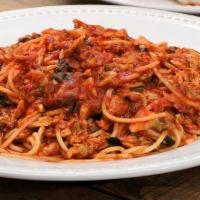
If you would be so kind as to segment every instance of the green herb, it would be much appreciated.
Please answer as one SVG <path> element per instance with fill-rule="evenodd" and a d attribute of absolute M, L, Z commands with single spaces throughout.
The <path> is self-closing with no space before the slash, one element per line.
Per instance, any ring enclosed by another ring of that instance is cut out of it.
<path fill-rule="evenodd" d="M 72 70 L 72 69 L 69 64 L 65 62 L 65 59 L 59 59 L 57 65 L 57 69 L 56 70 L 60 72 L 71 72 Z"/>
<path fill-rule="evenodd" d="M 58 73 L 54 73 L 52 77 L 53 79 L 59 82 L 62 82 L 63 80 L 67 80 L 68 78 L 67 74 L 65 74 L 61 72 L 56 72 Z"/>
<path fill-rule="evenodd" d="M 61 82 L 69 79 L 68 78 L 68 77 L 70 73 L 72 70 L 73 69 L 69 66 L 70 65 L 66 63 L 64 59 L 59 59 L 57 65 L 57 67 L 52 77 L 52 79 L 57 80 L 55 81 Z"/>

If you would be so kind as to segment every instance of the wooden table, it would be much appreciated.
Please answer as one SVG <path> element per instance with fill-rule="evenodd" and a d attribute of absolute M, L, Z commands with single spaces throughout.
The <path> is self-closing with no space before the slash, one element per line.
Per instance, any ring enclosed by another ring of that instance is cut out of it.
<path fill-rule="evenodd" d="M 78 182 L 74 183 L 68 182 L 46 182 L 26 181 L 6 179 L 0 178 L 0 200 L 9 200 L 13 199 L 22 200 L 51 200 L 55 199 L 58 200 L 67 199 L 72 200 L 76 199 L 87 200 L 155 200 L 200 200 L 200 167 L 172 173 L 170 173 L 161 175 L 119 180 L 88 182 Z M 21 0 L 0 0 L 0 11 L 21 8 L 40 6 L 48 5 L 65 4 L 101 3 L 103 2 L 92 0 Z"/>

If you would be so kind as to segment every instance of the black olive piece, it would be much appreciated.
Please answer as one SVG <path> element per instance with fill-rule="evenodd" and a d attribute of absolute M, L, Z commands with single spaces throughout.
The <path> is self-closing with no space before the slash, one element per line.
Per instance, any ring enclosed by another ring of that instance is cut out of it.
<path fill-rule="evenodd" d="M 0 94 L 0 106 L 10 106 L 15 104 L 8 98 L 8 97 L 3 94 Z"/>
<path fill-rule="evenodd" d="M 145 90 L 144 86 L 138 86 L 131 89 L 134 91 L 137 92 L 143 92 Z"/>
<path fill-rule="evenodd" d="M 73 145 L 68 143 L 67 146 L 69 148 L 73 146 Z"/>
<path fill-rule="evenodd" d="M 124 99 L 126 102 L 126 103 L 130 103 L 130 97 L 129 96 L 125 96 Z"/>
<path fill-rule="evenodd" d="M 64 99 L 60 99 L 56 101 L 56 105 L 60 107 L 65 106 L 69 103 Z"/>
<path fill-rule="evenodd" d="M 159 81 L 159 80 L 156 75 L 153 74 L 150 79 L 150 80 L 153 85 L 157 85 Z"/>
<path fill-rule="evenodd" d="M 6 126 L 5 123 L 1 122 L 0 123 L 0 131 L 2 131 L 5 127 Z"/>
<path fill-rule="evenodd" d="M 179 48 L 175 46 L 169 46 L 168 50 L 166 51 L 169 53 L 175 53 Z"/>
<path fill-rule="evenodd" d="M 18 42 L 24 43 L 32 39 L 31 35 L 27 35 L 18 39 Z"/>
<path fill-rule="evenodd" d="M 74 100 L 71 105 L 69 109 L 70 112 L 73 113 L 77 113 L 79 109 L 80 105 L 79 105 L 78 101 Z"/>
<path fill-rule="evenodd" d="M 111 137 L 107 138 L 107 143 L 108 141 L 109 145 L 114 146 L 123 146 L 122 143 L 119 138 L 115 137 Z"/>
<path fill-rule="evenodd" d="M 151 77 L 147 78 L 147 82 L 152 86 L 157 86 L 157 85 L 159 82 L 159 80 L 155 74 L 154 73 Z"/>
<path fill-rule="evenodd" d="M 122 56 L 123 52 L 123 51 L 120 50 L 116 52 L 117 56 L 120 56 L 118 57 Z"/>
<path fill-rule="evenodd" d="M 45 92 L 45 88 L 41 86 L 40 85 L 37 89 L 38 94 L 41 96 L 43 96 Z"/>
<path fill-rule="evenodd" d="M 74 102 L 78 100 L 77 99 L 75 95 L 74 94 L 70 94 L 67 98 L 62 99 L 58 99 L 56 102 L 56 105 L 59 106 L 71 106 L 75 104 Z"/>
<path fill-rule="evenodd" d="M 23 145 L 23 141 L 21 140 L 15 140 L 14 143 L 16 145 Z"/>
<path fill-rule="evenodd" d="M 144 52 L 148 52 L 148 48 L 147 48 L 143 45 L 136 45 L 135 48 L 138 52 L 143 53 Z"/>
<path fill-rule="evenodd" d="M 175 142 L 171 136 L 167 135 L 164 140 L 163 143 L 164 144 L 168 146 L 171 146 L 175 144 Z"/>
<path fill-rule="evenodd" d="M 26 35 L 18 39 L 18 42 L 23 43 L 24 43 L 33 39 L 35 39 L 41 36 L 40 34 L 34 33 L 31 35 Z"/>
<path fill-rule="evenodd" d="M 178 114 L 179 113 L 177 109 L 174 107 L 172 107 L 168 110 L 174 114 Z"/>
<path fill-rule="evenodd" d="M 94 112 L 96 113 L 92 113 L 90 117 L 94 119 L 95 120 L 100 120 L 102 117 L 102 113 L 100 112 Z"/>

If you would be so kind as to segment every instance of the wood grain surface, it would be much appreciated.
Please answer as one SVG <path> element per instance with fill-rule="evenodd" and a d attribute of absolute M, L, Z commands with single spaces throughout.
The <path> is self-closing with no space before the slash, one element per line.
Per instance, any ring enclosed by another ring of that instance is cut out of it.
<path fill-rule="evenodd" d="M 144 177 L 119 180 L 102 181 L 92 182 L 47 182 L 29 181 L 5 179 L 0 178 L 0 200 L 11 200 L 15 199 L 20 200 L 58 200 L 62 199 L 77 200 L 145 200 L 200 200 L 200 166 L 192 169 L 160 175 Z M 80 4 L 91 4 L 95 3 L 101 4 L 104 2 L 92 0 L 0 0 L 0 11 L 31 7 L 51 5 Z"/>

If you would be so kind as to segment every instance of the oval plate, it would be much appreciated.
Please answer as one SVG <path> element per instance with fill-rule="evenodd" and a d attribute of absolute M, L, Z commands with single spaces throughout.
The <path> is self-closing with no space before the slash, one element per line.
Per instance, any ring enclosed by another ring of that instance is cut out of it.
<path fill-rule="evenodd" d="M 167 41 L 173 45 L 184 46 L 200 50 L 200 40 L 198 40 L 200 33 L 200 22 L 199 18 L 190 16 L 167 12 L 136 8 L 116 6 L 90 6 L 65 6 L 45 7 L 6 12 L 0 13 L 0 46 L 7 45 L 16 42 L 17 38 L 32 32 L 39 32 L 44 29 L 51 27 L 59 29 L 66 28 L 72 28 L 72 19 L 77 18 L 91 24 L 99 24 L 107 27 L 118 28 L 126 28 L 131 36 L 136 37 L 142 34 L 154 42 Z M 0 159 L 0 176 L 23 179 L 38 180 L 74 181 L 79 180 L 98 180 L 122 178 L 135 177 L 163 173 L 188 168 L 200 165 L 200 142 L 199 140 L 194 143 L 174 150 L 144 157 L 127 160 L 93 162 L 79 162 L 57 163 L 48 163 L 37 161 L 24 160 L 1 156 Z"/>

